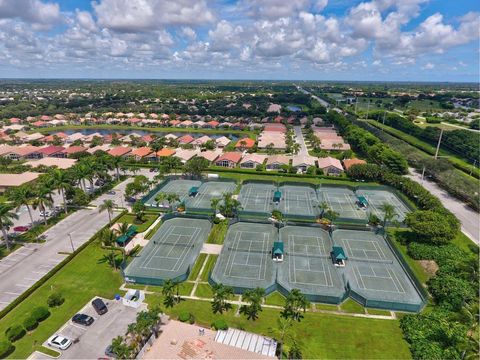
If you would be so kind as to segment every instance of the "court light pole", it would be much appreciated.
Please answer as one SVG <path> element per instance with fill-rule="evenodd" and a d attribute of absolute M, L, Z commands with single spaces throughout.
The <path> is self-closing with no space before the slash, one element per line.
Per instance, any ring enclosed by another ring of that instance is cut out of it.
<path fill-rule="evenodd" d="M 69 239 L 70 239 L 70 243 L 72 248 L 72 251 L 75 252 L 75 250 L 73 242 L 71 235 L 71 233 L 68 233 Z"/>
<path fill-rule="evenodd" d="M 439 151 L 442 138 L 444 129 L 441 129 L 441 130 L 438 141 L 435 154 L 435 161 L 438 157 L 438 155 Z"/>

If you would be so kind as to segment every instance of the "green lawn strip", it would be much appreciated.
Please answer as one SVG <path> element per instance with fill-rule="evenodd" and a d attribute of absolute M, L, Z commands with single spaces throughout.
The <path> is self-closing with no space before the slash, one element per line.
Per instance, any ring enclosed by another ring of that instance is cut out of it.
<path fill-rule="evenodd" d="M 58 352 L 52 349 L 42 346 L 37 346 L 33 349 L 35 350 L 43 353 L 50 356 L 51 357 L 58 358 L 61 354 Z"/>
<path fill-rule="evenodd" d="M 417 137 L 407 134 L 402 131 L 386 125 L 381 124 L 374 120 L 366 120 L 367 122 L 376 127 L 385 131 L 391 135 L 396 137 L 421 150 L 425 152 L 430 155 L 434 155 L 436 150 L 435 146 L 431 145 L 424 141 L 417 138 Z M 459 158 L 454 154 L 446 150 L 441 149 L 439 153 L 441 155 L 446 155 L 448 160 L 457 168 L 462 171 L 466 174 L 470 176 L 470 172 L 477 180 L 480 176 L 480 170 L 464 160 Z"/>
<path fill-rule="evenodd" d="M 367 308 L 367 310 L 368 314 L 373 315 L 380 315 L 389 316 L 391 315 L 390 311 L 377 309 Z"/>
<path fill-rule="evenodd" d="M 478 254 L 479 248 L 468 236 L 461 232 L 458 233 L 458 234 L 452 242 L 452 243 L 456 245 L 463 250 L 467 252 L 473 252 L 477 254 Z"/>
<path fill-rule="evenodd" d="M 231 134 L 242 135 L 255 138 L 255 132 L 246 130 L 234 130 L 226 129 L 227 130 L 214 129 L 181 128 L 173 127 L 152 127 L 134 126 L 114 125 L 108 124 L 110 125 L 68 125 L 36 129 L 32 132 L 51 133 L 55 133 L 60 131 L 69 130 L 92 129 L 103 129 L 118 130 L 129 131 L 138 130 L 156 132 L 196 133 L 209 134 Z"/>
<path fill-rule="evenodd" d="M 117 223 L 125 223 L 132 224 L 137 227 L 137 233 L 141 233 L 147 230 L 153 223 L 157 218 L 159 216 L 148 214 L 144 215 L 144 222 L 140 224 L 136 224 L 136 216 L 133 214 L 125 214 L 119 219 L 118 219 Z"/>
<path fill-rule="evenodd" d="M 16 349 L 8 358 L 27 358 L 33 350 L 35 345 L 41 344 L 56 331 L 78 311 L 94 297 L 99 296 L 112 299 L 119 290 L 122 280 L 120 273 L 110 268 L 103 258 L 107 252 L 100 247 L 98 243 L 94 242 L 85 248 L 60 271 L 49 279 L 26 299 L 0 320 L 0 340 L 7 328 L 15 324 L 22 324 L 25 318 L 29 316 L 31 310 L 38 306 L 46 306 L 47 297 L 54 291 L 60 291 L 65 299 L 65 303 L 58 308 L 50 309 L 51 313 L 50 317 L 39 324 L 38 328 L 14 343 Z"/>
<path fill-rule="evenodd" d="M 213 291 L 212 287 L 208 284 L 198 284 L 194 296 L 206 298 L 213 298 Z"/>
<path fill-rule="evenodd" d="M 189 282 L 183 282 L 179 284 L 179 294 L 182 296 L 186 296 L 190 295 L 192 290 L 193 290 L 194 284 Z"/>
<path fill-rule="evenodd" d="M 349 298 L 345 301 L 345 302 L 340 305 L 341 310 L 348 313 L 356 313 L 363 314 L 365 313 L 364 308 L 364 307 L 355 301 Z"/>
<path fill-rule="evenodd" d="M 189 275 L 188 280 L 192 280 L 192 281 L 196 280 L 198 276 L 202 266 L 205 261 L 207 254 L 203 253 L 201 253 L 198 257 Z"/>
<path fill-rule="evenodd" d="M 315 303 L 314 305 L 317 310 L 323 310 L 334 311 L 338 311 L 338 307 L 336 305 L 326 304 L 319 303 Z"/>
<path fill-rule="evenodd" d="M 157 225 L 156 225 L 146 234 L 144 238 L 148 240 L 150 240 L 153 236 L 158 230 L 162 224 L 161 220 Z"/>
<path fill-rule="evenodd" d="M 266 296 L 265 300 L 265 304 L 269 305 L 284 306 L 285 304 L 285 297 L 281 294 L 278 292 L 276 291 Z"/>
<path fill-rule="evenodd" d="M 209 277 L 210 272 L 212 271 L 216 261 L 218 257 L 218 255 L 214 255 L 210 254 L 207 260 L 207 262 L 203 271 L 200 275 L 201 282 L 202 281 L 207 282 Z"/>
<path fill-rule="evenodd" d="M 147 286 L 142 284 L 125 284 L 125 286 L 124 287 L 128 289 L 142 290 L 146 290 Z"/>
<path fill-rule="evenodd" d="M 292 333 L 293 337 L 298 341 L 304 358 L 325 358 L 386 359 L 390 358 L 401 359 L 410 359 L 411 357 L 407 343 L 403 339 L 402 333 L 397 320 L 383 320 L 358 318 L 310 312 L 305 314 L 304 319 L 300 322 L 294 322 Z M 242 329 L 267 336 L 272 336 L 268 329 L 276 326 L 280 311 L 276 309 L 264 308 L 256 321 L 247 320 L 245 316 L 235 316 L 235 308 L 224 314 L 212 314 L 210 301 L 204 301 L 186 300 L 172 308 L 164 309 L 160 296 L 148 295 L 147 302 L 152 305 L 158 304 L 175 320 L 181 312 L 186 311 L 192 313 L 195 317 L 197 324 L 208 327 L 217 319 L 224 319 L 230 327 Z M 286 342 L 287 348 L 291 343 L 291 339 Z"/>
<path fill-rule="evenodd" d="M 214 224 L 207 240 L 207 243 L 216 244 L 223 244 L 226 233 L 228 229 L 228 225 L 226 221 L 224 221 L 217 224 Z"/>
<path fill-rule="evenodd" d="M 389 231 L 389 233 L 394 241 L 393 240 L 393 245 L 398 249 L 403 256 L 412 271 L 419 281 L 423 284 L 425 284 L 431 276 L 431 275 L 427 273 L 421 265 L 419 261 L 413 259 L 408 255 L 407 246 L 402 243 L 406 242 L 401 240 L 406 237 L 409 233 L 409 231 L 405 229 L 396 229 L 398 230 Z"/>

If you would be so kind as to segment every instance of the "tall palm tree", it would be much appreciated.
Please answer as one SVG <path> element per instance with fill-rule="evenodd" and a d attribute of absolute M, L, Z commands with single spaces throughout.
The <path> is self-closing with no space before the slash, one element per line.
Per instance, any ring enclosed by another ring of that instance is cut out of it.
<path fill-rule="evenodd" d="M 43 212 L 43 216 L 45 225 L 47 225 L 47 218 L 45 213 L 47 208 L 51 208 L 54 204 L 52 196 L 53 192 L 52 188 L 45 184 L 39 184 L 35 191 L 35 197 L 32 203 L 33 209 L 39 209 Z"/>
<path fill-rule="evenodd" d="M 67 208 L 66 197 L 66 191 L 71 185 L 69 177 L 67 172 L 64 171 L 59 169 L 55 169 L 51 174 L 53 182 L 55 188 L 59 190 L 61 194 L 63 201 L 65 214 L 66 213 L 68 212 Z"/>
<path fill-rule="evenodd" d="M 324 202 L 321 202 L 318 206 L 321 211 L 321 215 L 319 216 L 323 217 L 324 213 L 329 209 L 330 209 L 330 207 L 327 202 L 323 201 Z"/>
<path fill-rule="evenodd" d="M 33 217 L 31 211 L 31 206 L 35 198 L 34 192 L 32 188 L 28 186 L 20 186 L 12 191 L 9 195 L 9 199 L 13 202 L 16 207 L 17 212 L 21 206 L 25 206 L 28 212 L 32 226 L 34 225 Z"/>
<path fill-rule="evenodd" d="M 114 244 L 115 244 L 114 239 L 114 233 L 108 228 L 103 228 L 98 235 L 99 239 L 104 246 L 110 248 L 109 259 L 108 259 L 110 264 L 112 264 L 115 270 L 117 269 L 115 257 Z"/>
<path fill-rule="evenodd" d="M 103 202 L 99 207 L 99 213 L 104 212 L 102 211 L 107 211 L 109 219 L 109 224 L 112 221 L 111 216 L 112 215 L 114 210 L 116 207 L 116 205 L 114 201 L 110 199 L 107 199 L 103 201 Z"/>
<path fill-rule="evenodd" d="M 220 204 L 221 199 L 217 198 L 213 198 L 212 200 L 211 198 L 211 202 L 210 205 L 214 213 L 214 217 L 215 216 L 218 208 L 219 202 Z"/>
<path fill-rule="evenodd" d="M 277 320 L 277 327 L 269 327 L 268 331 L 274 339 L 276 339 L 279 343 L 279 351 L 282 355 L 282 348 L 284 343 L 286 339 L 291 337 L 291 334 L 293 323 L 291 318 L 287 318 L 279 317 Z"/>
<path fill-rule="evenodd" d="M 0 204 L 0 226 L 5 243 L 8 250 L 10 250 L 9 240 L 7 227 L 13 225 L 13 219 L 18 219 L 18 215 L 13 211 L 12 210 L 14 209 L 14 205 L 10 204 L 2 203 L 4 204 Z"/>
<path fill-rule="evenodd" d="M 174 291 L 176 286 L 174 282 L 173 281 L 169 279 L 164 282 L 162 289 L 162 294 L 164 297 L 164 304 L 167 308 L 169 307 L 173 307 L 175 303 Z"/>
<path fill-rule="evenodd" d="M 380 211 L 382 211 L 384 215 L 383 216 L 383 227 L 385 228 L 387 223 L 394 219 L 394 218 L 398 216 L 396 212 L 395 211 L 395 207 L 392 205 L 387 203 L 383 203 L 380 207 Z"/>

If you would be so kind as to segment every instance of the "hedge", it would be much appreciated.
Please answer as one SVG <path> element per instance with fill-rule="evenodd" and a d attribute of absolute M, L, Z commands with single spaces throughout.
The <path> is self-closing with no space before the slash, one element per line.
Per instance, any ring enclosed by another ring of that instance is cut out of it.
<path fill-rule="evenodd" d="M 2 310 L 0 312 L 0 320 L 4 317 L 27 298 L 53 276 L 59 271 L 84 249 L 94 241 L 97 237 L 98 232 L 94 235 L 90 239 L 79 247 L 77 249 L 51 270 L 43 277 L 24 292 Z M 118 216 L 113 219 L 111 223 L 107 224 L 104 228 L 106 228 L 113 224 L 122 216 L 128 211 L 124 210 Z M 104 229 L 103 228 L 99 230 L 99 232 Z"/>
<path fill-rule="evenodd" d="M 14 325 L 7 329 L 5 333 L 9 341 L 13 342 L 22 338 L 26 333 L 25 328 L 24 330 L 23 326 L 16 324 L 18 325 Z"/>
<path fill-rule="evenodd" d="M 226 330 L 228 329 L 228 325 L 225 320 L 221 319 L 218 319 L 214 321 L 211 326 L 216 330 Z"/>
<path fill-rule="evenodd" d="M 50 316 L 50 312 L 47 308 L 43 306 L 39 306 L 39 307 L 34 308 L 31 313 L 31 316 L 39 322 L 41 322 L 45 320 Z"/>
<path fill-rule="evenodd" d="M 2 358 L 2 359 L 6 357 L 12 352 L 13 352 L 15 348 L 12 344 L 11 342 L 4 340 L 2 341 L 0 341 L 0 358 Z"/>
<path fill-rule="evenodd" d="M 47 300 L 47 305 L 50 307 L 55 307 L 59 306 L 63 304 L 65 300 L 60 293 L 54 293 L 50 295 L 49 296 Z"/>
<path fill-rule="evenodd" d="M 30 316 L 24 320 L 23 325 L 24 326 L 26 330 L 30 331 L 34 329 L 38 326 L 38 322 L 37 319 L 32 316 Z"/>
<path fill-rule="evenodd" d="M 179 321 L 184 322 L 188 322 L 191 324 L 193 324 L 195 322 L 195 318 L 194 317 L 190 312 L 186 311 L 183 311 L 179 314 L 178 319 Z"/>

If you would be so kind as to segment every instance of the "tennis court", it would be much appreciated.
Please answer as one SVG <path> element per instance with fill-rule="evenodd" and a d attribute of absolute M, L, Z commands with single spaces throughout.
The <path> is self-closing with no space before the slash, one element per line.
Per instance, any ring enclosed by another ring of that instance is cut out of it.
<path fill-rule="evenodd" d="M 395 212 L 398 216 L 393 220 L 402 221 L 405 219 L 406 214 L 410 212 L 408 208 L 394 193 L 387 190 L 377 190 L 359 189 L 356 191 L 356 195 L 365 197 L 368 202 L 367 212 L 369 211 L 376 215 L 381 219 L 383 219 L 384 213 L 380 208 L 385 203 L 393 205 L 395 208 Z"/>
<path fill-rule="evenodd" d="M 266 213 L 270 214 L 273 209 L 273 198 L 276 187 L 271 183 L 247 183 L 242 185 L 238 198 L 242 206 L 242 211 L 255 212 L 262 213 Z"/>
<path fill-rule="evenodd" d="M 274 241 L 276 241 L 277 231 L 273 225 L 269 224 L 264 224 L 243 222 L 239 222 L 230 226 L 227 232 L 223 248 L 211 275 L 211 279 L 216 283 L 232 286 L 236 292 L 242 292 L 246 289 L 250 289 L 258 287 L 265 288 L 268 292 L 268 288 L 275 285 L 275 273 L 271 253 Z"/>
<path fill-rule="evenodd" d="M 189 268 L 193 265 L 200 251 L 210 232 L 211 224 L 207 219 L 182 218 L 169 219 L 165 221 L 136 258 L 128 265 L 124 272 L 126 282 L 127 281 L 144 284 L 158 285 L 162 285 L 165 280 L 169 279 L 173 279 L 177 281 L 184 281 L 188 276 Z"/>
<path fill-rule="evenodd" d="M 347 188 L 335 187 L 323 187 L 323 186 L 317 190 L 319 202 L 324 202 L 333 210 L 339 213 L 339 218 L 365 220 L 367 219 L 367 215 L 366 211 L 359 208 L 356 203 L 357 199 L 353 191 Z"/>
<path fill-rule="evenodd" d="M 201 185 L 201 181 L 197 180 L 188 180 L 178 179 L 176 180 L 167 180 L 158 186 L 158 190 L 148 195 L 147 199 L 144 200 L 145 205 L 155 207 L 159 206 L 162 207 L 168 207 L 168 202 L 166 201 L 160 203 L 157 201 L 155 199 L 159 193 L 165 193 L 169 194 L 173 193 L 177 195 L 182 202 L 188 195 L 189 191 L 192 187 L 198 187 Z"/>
<path fill-rule="evenodd" d="M 235 191 L 236 185 L 234 182 L 220 181 L 209 181 L 201 184 L 198 189 L 198 194 L 194 197 L 187 198 L 185 201 L 186 209 L 196 209 L 211 210 L 211 200 L 215 198 L 222 198 L 223 194 L 228 193 L 232 193 Z"/>
<path fill-rule="evenodd" d="M 277 280 L 280 286 L 289 292 L 293 289 L 298 289 L 312 301 L 335 303 L 340 303 L 343 299 L 345 295 L 345 291 L 343 283 L 340 276 L 332 262 L 330 256 L 330 252 L 332 248 L 332 242 L 327 232 L 317 227 L 287 226 L 280 230 L 280 239 L 284 244 L 285 254 L 283 263 L 279 264 L 278 276 Z"/>
<path fill-rule="evenodd" d="M 367 306 L 397 310 L 419 311 L 423 305 L 422 298 L 412 282 L 383 238 L 370 231 L 340 230 L 335 230 L 332 235 L 335 244 L 342 246 L 348 259 L 346 265 L 342 270 L 349 285 L 351 297 Z"/>
<path fill-rule="evenodd" d="M 317 197 L 315 190 L 311 187 L 298 185 L 283 185 L 278 188 L 281 194 L 281 199 L 279 205 L 279 210 L 285 215 L 292 217 L 298 216 L 303 217 L 316 217 L 319 213 Z"/>

